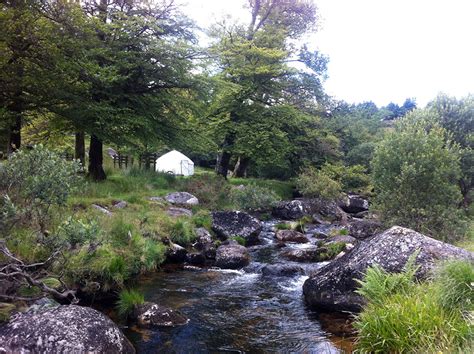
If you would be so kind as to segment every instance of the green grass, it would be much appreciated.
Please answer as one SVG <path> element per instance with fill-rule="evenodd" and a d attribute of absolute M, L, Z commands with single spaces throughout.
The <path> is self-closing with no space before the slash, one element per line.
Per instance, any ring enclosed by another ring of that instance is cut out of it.
<path fill-rule="evenodd" d="M 240 236 L 233 236 L 235 237 L 231 237 L 231 240 L 237 241 L 236 242 L 240 244 L 238 245 L 246 246 L 246 239 L 244 237 Z"/>
<path fill-rule="evenodd" d="M 144 295 L 139 292 L 135 290 L 128 290 L 124 289 L 119 294 L 119 298 L 117 302 L 116 307 L 117 311 L 120 316 L 125 317 L 132 313 L 135 307 L 144 303 Z"/>
<path fill-rule="evenodd" d="M 452 261 L 442 264 L 431 281 L 423 283 L 417 283 L 414 279 L 416 268 L 413 263 L 416 256 L 412 256 L 406 266 L 404 272 L 397 274 L 390 274 L 378 267 L 369 268 L 363 280 L 359 282 L 362 287 L 357 291 L 367 299 L 368 304 L 357 317 L 354 326 L 358 332 L 356 347 L 358 352 L 372 352 L 376 353 L 395 352 L 417 353 L 422 352 L 431 353 L 448 352 L 458 353 L 469 352 L 474 346 L 473 325 L 469 318 L 468 313 L 473 311 L 473 297 L 474 267 L 470 262 Z"/>

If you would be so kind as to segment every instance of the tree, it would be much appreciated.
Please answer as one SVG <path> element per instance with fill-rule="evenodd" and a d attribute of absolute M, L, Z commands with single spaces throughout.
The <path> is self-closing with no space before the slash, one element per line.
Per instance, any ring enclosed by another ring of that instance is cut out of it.
<path fill-rule="evenodd" d="M 281 145 L 282 149 L 275 155 L 276 142 L 286 140 L 284 127 L 288 122 L 280 125 L 281 120 L 276 118 L 276 114 L 282 113 L 293 122 L 298 115 L 293 111 L 283 108 L 284 106 L 304 109 L 308 103 L 307 99 L 314 101 L 322 95 L 321 83 L 325 72 L 326 58 L 315 52 L 311 52 L 304 46 L 297 51 L 292 42 L 314 27 L 316 20 L 315 5 L 310 1 L 268 0 L 250 0 L 250 21 L 247 26 L 236 24 L 222 23 L 214 28 L 211 34 L 217 41 L 210 49 L 217 59 L 222 90 L 218 92 L 210 114 L 216 121 L 216 137 L 221 150 L 217 161 L 216 172 L 226 178 L 230 165 L 232 156 L 237 155 L 239 163 L 235 173 L 243 174 L 250 161 L 257 156 L 270 156 L 277 159 L 284 155 L 288 144 Z M 310 70 L 306 72 L 296 70 L 287 64 L 291 61 L 297 61 L 305 64 Z M 254 148 L 250 144 L 256 141 L 260 142 Z M 275 143 L 268 139 L 275 136 Z"/>
<path fill-rule="evenodd" d="M 461 166 L 462 174 L 459 183 L 463 197 L 462 206 L 467 207 L 472 203 L 472 198 L 471 194 L 474 186 L 474 96 L 468 96 L 458 100 L 454 97 L 450 97 L 444 94 L 440 94 L 437 98 L 428 104 L 428 107 L 434 110 L 439 118 L 439 123 L 450 133 L 453 140 L 461 146 Z"/>
<path fill-rule="evenodd" d="M 406 226 L 442 239 L 448 239 L 454 236 L 456 231 L 454 227 L 458 219 L 457 208 L 461 195 L 456 182 L 460 174 L 460 159 L 459 148 L 448 139 L 446 130 L 436 122 L 437 117 L 430 110 L 418 110 L 409 114 L 396 125 L 395 131 L 390 133 L 377 145 L 372 163 L 374 187 L 377 194 L 376 199 L 376 208 L 381 214 L 386 223 Z"/>

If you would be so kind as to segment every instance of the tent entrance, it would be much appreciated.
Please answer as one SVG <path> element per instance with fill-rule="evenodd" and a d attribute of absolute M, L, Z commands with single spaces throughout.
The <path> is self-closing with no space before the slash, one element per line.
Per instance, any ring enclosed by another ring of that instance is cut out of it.
<path fill-rule="evenodd" d="M 188 160 L 181 160 L 180 163 L 181 173 L 179 174 L 186 176 L 193 175 L 194 173 L 194 164 L 189 162 Z"/>

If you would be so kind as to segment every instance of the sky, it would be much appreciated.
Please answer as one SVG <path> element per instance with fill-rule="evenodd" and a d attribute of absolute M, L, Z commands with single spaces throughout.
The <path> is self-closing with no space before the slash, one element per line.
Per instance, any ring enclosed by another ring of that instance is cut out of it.
<path fill-rule="evenodd" d="M 336 98 L 352 103 L 372 101 L 379 106 L 384 106 L 391 102 L 402 104 L 407 97 L 415 98 L 419 106 L 423 106 L 441 92 L 454 96 L 461 97 L 474 92 L 474 0 L 314 0 L 319 10 L 320 28 L 317 32 L 307 36 L 302 40 L 329 57 L 328 78 L 324 84 L 327 93 Z M 230 15 L 243 21 L 248 20 L 248 12 L 243 7 L 247 0 L 181 0 L 185 5 L 185 12 L 200 26 L 205 28 L 224 15 Z"/>

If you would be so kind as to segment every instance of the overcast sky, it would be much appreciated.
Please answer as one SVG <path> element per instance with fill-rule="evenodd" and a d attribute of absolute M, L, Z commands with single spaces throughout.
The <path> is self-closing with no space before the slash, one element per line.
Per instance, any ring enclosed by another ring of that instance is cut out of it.
<path fill-rule="evenodd" d="M 371 100 L 381 107 L 391 101 L 402 104 L 405 98 L 414 96 L 421 107 L 441 92 L 460 97 L 474 92 L 474 0 L 315 0 L 321 19 L 321 29 L 304 40 L 328 56 L 330 60 L 328 68 L 329 77 L 325 84 L 326 92 L 335 97 L 350 102 L 359 102 Z M 247 0 L 181 0 L 182 4 L 187 2 L 186 11 L 201 27 L 206 27 L 226 14 L 245 20 L 249 17 L 243 6 Z"/>

